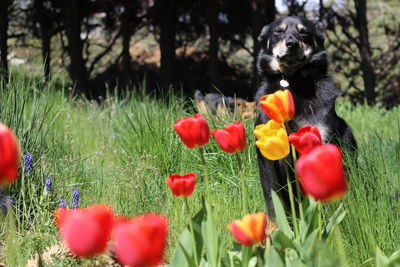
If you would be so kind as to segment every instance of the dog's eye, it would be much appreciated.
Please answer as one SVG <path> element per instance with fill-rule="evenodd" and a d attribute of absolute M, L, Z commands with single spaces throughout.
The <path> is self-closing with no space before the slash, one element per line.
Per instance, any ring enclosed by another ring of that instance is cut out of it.
<path fill-rule="evenodd" d="M 279 34 L 281 34 L 285 32 L 285 30 L 283 29 L 277 29 L 273 32 L 278 35 Z"/>
<path fill-rule="evenodd" d="M 308 35 L 309 33 L 309 31 L 305 29 L 300 29 L 299 32 L 301 35 Z"/>

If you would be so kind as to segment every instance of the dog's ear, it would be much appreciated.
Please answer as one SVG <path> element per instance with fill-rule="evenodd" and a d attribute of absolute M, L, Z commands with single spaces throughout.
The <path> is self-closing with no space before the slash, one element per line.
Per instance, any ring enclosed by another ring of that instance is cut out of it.
<path fill-rule="evenodd" d="M 267 40 L 267 34 L 269 27 L 269 25 L 267 25 L 263 27 L 259 36 L 258 37 L 258 41 L 261 45 L 263 43 Z"/>
<path fill-rule="evenodd" d="M 324 34 L 323 26 L 321 22 L 317 22 L 313 25 L 315 25 L 316 35 L 316 40 L 319 45 L 323 46 L 324 42 L 325 39 Z"/>

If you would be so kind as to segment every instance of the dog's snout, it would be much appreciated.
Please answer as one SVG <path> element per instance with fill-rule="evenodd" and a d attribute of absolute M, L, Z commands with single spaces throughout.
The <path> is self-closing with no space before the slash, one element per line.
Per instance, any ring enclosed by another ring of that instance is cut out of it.
<path fill-rule="evenodd" d="M 298 39 L 297 41 L 295 38 L 290 38 L 286 40 L 286 44 L 287 48 L 297 48 L 299 45 Z"/>

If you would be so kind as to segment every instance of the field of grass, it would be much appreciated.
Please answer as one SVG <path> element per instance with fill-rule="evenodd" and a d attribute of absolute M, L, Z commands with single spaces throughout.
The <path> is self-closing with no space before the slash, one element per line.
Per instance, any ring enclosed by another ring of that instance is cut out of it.
<path fill-rule="evenodd" d="M 1 214 L 0 237 L 0 261 L 10 266 L 18 261 L 23 262 L 36 253 L 60 241 L 52 216 L 61 198 L 65 198 L 70 208 L 73 188 L 78 188 L 80 192 L 80 207 L 96 203 L 109 203 L 117 213 L 133 216 L 154 211 L 169 217 L 169 246 L 166 257 L 168 261 L 176 244 L 176 240 L 187 221 L 187 217 L 183 212 L 183 202 L 171 194 L 164 179 L 173 173 L 198 172 L 200 182 L 194 193 L 189 199 L 193 214 L 201 205 L 200 197 L 203 192 L 203 174 L 198 151 L 186 149 L 172 128 L 173 123 L 180 117 L 195 114 L 191 101 L 172 96 L 167 100 L 157 99 L 143 93 L 137 88 L 126 97 L 110 96 L 101 104 L 71 97 L 64 90 L 62 82 L 47 85 L 34 78 L 27 78 L 24 73 L 17 72 L 12 77 L 8 87 L 0 92 L 0 121 L 13 129 L 21 141 L 23 154 L 30 152 L 33 157 L 33 173 L 27 173 L 24 169 L 17 183 L 6 189 L 6 194 L 13 197 L 17 231 L 11 238 L 7 217 Z M 351 125 L 359 145 L 358 157 L 346 159 L 350 189 L 343 201 L 348 212 L 340 227 L 347 259 L 351 266 L 372 266 L 377 246 L 387 255 L 400 248 L 400 107 L 388 111 L 378 107 L 353 106 L 343 100 L 337 100 L 337 111 Z M 222 252 L 230 247 L 233 239 L 226 229 L 226 224 L 234 219 L 242 217 L 240 205 L 240 189 L 237 166 L 234 156 L 221 152 L 215 141 L 211 141 L 205 148 L 207 162 L 210 172 L 212 196 L 214 200 L 218 226 L 222 236 Z M 264 211 L 264 202 L 259 181 L 252 130 L 254 121 L 245 121 L 249 145 L 241 154 L 245 167 L 246 185 L 249 197 L 249 212 Z M 236 120 L 228 117 L 218 120 L 209 117 L 208 122 L 212 130 Z M 71 260 L 63 262 L 63 266 L 92 265 L 89 261 L 80 262 Z M 45 194 L 45 180 L 48 175 L 53 180 L 52 192 Z M 327 216 L 333 212 L 339 203 L 324 205 Z"/>

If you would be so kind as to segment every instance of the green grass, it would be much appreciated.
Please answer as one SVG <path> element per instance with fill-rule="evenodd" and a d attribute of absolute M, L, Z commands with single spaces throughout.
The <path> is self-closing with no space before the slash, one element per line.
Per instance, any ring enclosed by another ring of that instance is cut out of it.
<path fill-rule="evenodd" d="M 70 207 L 73 187 L 81 190 L 80 206 L 85 206 L 100 202 L 110 204 L 117 213 L 132 216 L 150 212 L 164 213 L 169 219 L 169 248 L 167 252 L 167 259 L 171 256 L 178 236 L 187 221 L 187 216 L 183 214 L 183 201 L 170 193 L 165 181 L 166 177 L 173 173 L 198 172 L 200 183 L 189 200 L 193 214 L 201 205 L 201 197 L 204 193 L 202 168 L 198 151 L 187 149 L 181 142 L 171 127 L 178 118 L 194 114 L 194 110 L 190 102 L 173 96 L 164 101 L 145 94 L 138 87 L 125 97 L 111 96 L 101 104 L 80 99 L 68 98 L 61 82 L 46 85 L 36 77 L 27 78 L 23 72 L 16 72 L 7 89 L 0 92 L 0 121 L 12 127 L 21 141 L 23 154 L 30 152 L 34 159 L 34 173 L 28 175 L 23 170 L 19 181 L 7 189 L 7 193 L 12 195 L 15 200 L 15 214 L 17 225 L 17 236 L 12 245 L 7 240 L 7 223 L 0 225 L 1 235 L 0 258 L 2 262 L 24 261 L 37 251 L 42 251 L 47 247 L 60 241 L 51 214 L 59 203 L 60 198 L 65 198 Z M 359 144 L 359 152 L 357 158 L 347 157 L 346 162 L 350 184 L 350 191 L 343 200 L 348 213 L 340 228 L 348 259 L 352 266 L 362 264 L 374 256 L 377 245 L 388 255 L 400 248 L 398 238 L 400 234 L 399 168 L 400 164 L 400 124 L 399 107 L 388 111 L 378 107 L 356 106 L 338 101 L 337 111 L 352 127 Z M 231 246 L 232 238 L 226 229 L 226 224 L 232 220 L 241 217 L 240 190 L 237 164 L 234 157 L 221 151 L 212 139 L 205 149 L 211 179 L 211 190 L 218 219 L 218 227 L 222 237 L 222 252 Z M 252 129 L 254 121 L 246 121 L 248 146 L 241 154 L 245 167 L 245 174 L 249 199 L 249 212 L 264 211 L 264 202 L 258 176 Z M 208 121 L 212 130 L 235 120 L 228 117 L 217 120 L 210 117 Z M 53 191 L 48 195 L 44 195 L 44 181 L 49 174 L 53 181 Z M 339 203 L 325 205 L 327 217 Z M 15 245 L 20 247 L 21 255 L 15 255 Z M 76 262 L 72 261 L 63 265 L 74 266 Z"/>

